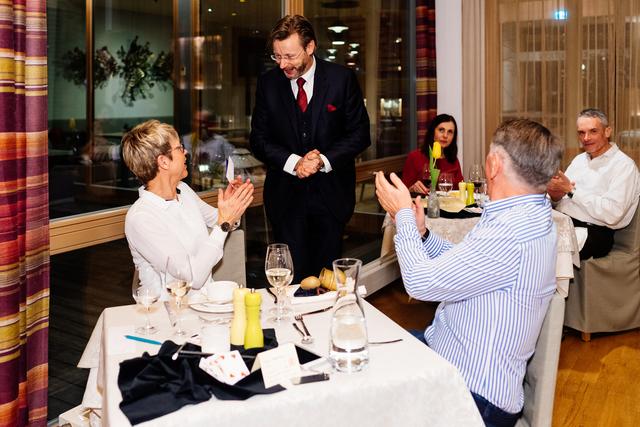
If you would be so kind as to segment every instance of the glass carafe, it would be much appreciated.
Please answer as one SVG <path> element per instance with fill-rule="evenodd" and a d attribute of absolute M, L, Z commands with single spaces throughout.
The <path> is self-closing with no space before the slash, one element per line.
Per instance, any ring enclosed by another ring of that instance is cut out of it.
<path fill-rule="evenodd" d="M 343 372 L 357 372 L 365 368 L 369 362 L 368 337 L 365 317 L 361 301 L 363 294 L 363 287 L 358 285 L 358 277 L 362 264 L 360 260 L 352 258 L 344 258 L 333 261 L 334 278 L 336 282 L 337 296 L 330 328 L 330 339 L 329 360 L 335 370 Z"/>

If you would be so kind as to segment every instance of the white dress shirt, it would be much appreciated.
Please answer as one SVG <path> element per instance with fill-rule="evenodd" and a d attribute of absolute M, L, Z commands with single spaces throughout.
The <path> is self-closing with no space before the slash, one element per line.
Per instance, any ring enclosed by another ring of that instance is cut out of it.
<path fill-rule="evenodd" d="M 615 229 L 623 228 L 629 224 L 637 208 L 640 195 L 640 174 L 634 161 L 620 150 L 614 142 L 604 154 L 592 159 L 588 153 L 583 153 L 575 157 L 564 174 L 571 180 L 575 182 L 572 199 L 566 196 L 556 204 L 556 209 L 575 219 L 588 223 Z"/>
<path fill-rule="evenodd" d="M 127 213 L 125 221 L 125 233 L 132 255 L 134 264 L 138 269 L 140 279 L 145 286 L 154 286 L 162 288 L 161 276 L 166 270 L 167 260 L 170 256 L 177 266 L 185 266 L 188 254 L 193 274 L 192 288 L 198 289 L 211 279 L 212 268 L 222 259 L 224 243 L 227 235 L 217 225 L 218 211 L 200 199 L 197 195 L 187 184 L 180 182 L 178 186 L 179 192 L 177 200 L 166 200 L 142 187 L 139 188 L 139 198 L 131 207 Z M 177 276 L 176 270 L 168 271 L 172 276 Z M 167 298 L 166 292 L 161 292 L 162 300 Z M 213 229 L 210 233 L 208 227 Z"/>
<path fill-rule="evenodd" d="M 307 96 L 307 101 L 309 105 L 313 96 L 314 81 L 316 66 L 315 56 L 311 56 L 313 62 L 311 68 L 301 76 L 299 76 L 305 80 L 303 87 Z M 299 155 L 292 153 L 287 160 L 283 168 L 284 171 L 295 176 L 296 174 L 294 169 L 296 165 L 301 158 Z M 330 172 L 332 169 L 329 161 L 323 154 L 319 154 L 324 164 L 320 171 L 326 173 Z M 299 89 L 297 83 L 298 78 L 290 80 L 290 83 L 295 100 L 298 94 Z"/>

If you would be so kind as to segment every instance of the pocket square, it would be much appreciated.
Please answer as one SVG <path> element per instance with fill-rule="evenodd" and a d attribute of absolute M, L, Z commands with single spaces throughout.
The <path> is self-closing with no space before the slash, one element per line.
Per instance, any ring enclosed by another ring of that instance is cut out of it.
<path fill-rule="evenodd" d="M 327 110 L 328 112 L 332 112 L 336 111 L 337 108 L 333 105 L 331 104 L 327 104 Z"/>

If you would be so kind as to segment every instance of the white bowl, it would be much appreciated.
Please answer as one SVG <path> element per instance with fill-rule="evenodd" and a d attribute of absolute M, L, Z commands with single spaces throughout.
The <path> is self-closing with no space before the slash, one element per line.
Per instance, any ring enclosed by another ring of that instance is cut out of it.
<path fill-rule="evenodd" d="M 232 301 L 233 295 L 233 290 L 238 288 L 238 283 L 231 281 L 214 281 L 208 283 L 203 287 L 202 292 L 207 298 L 208 301 L 219 304 L 224 304 Z"/>

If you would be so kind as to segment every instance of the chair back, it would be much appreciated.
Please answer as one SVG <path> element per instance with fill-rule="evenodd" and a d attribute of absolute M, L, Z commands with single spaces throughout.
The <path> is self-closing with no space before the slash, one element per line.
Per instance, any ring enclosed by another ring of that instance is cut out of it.
<path fill-rule="evenodd" d="M 214 280 L 230 280 L 246 287 L 246 256 L 244 234 L 244 230 L 236 230 L 229 234 L 225 242 L 223 256 L 219 263 L 214 267 L 212 275 Z M 132 280 L 132 284 L 139 280 L 138 274 L 138 270 L 134 268 L 134 274 Z"/>
<path fill-rule="evenodd" d="M 556 291 L 551 300 L 537 341 L 535 351 L 528 364 L 524 380 L 524 404 L 523 413 L 516 426 L 546 427 L 552 425 L 553 408 L 561 339 L 564 320 L 565 299 Z"/>
<path fill-rule="evenodd" d="M 622 251 L 628 253 L 633 253 L 640 252 L 640 204 L 636 209 L 636 211 L 629 225 L 616 231 L 614 235 L 614 244 L 613 249 Z"/>
<path fill-rule="evenodd" d="M 239 229 L 230 233 L 227 237 L 224 247 L 223 257 L 217 265 L 213 269 L 213 280 L 230 280 L 236 282 L 242 286 L 246 286 L 246 268 L 245 266 L 246 260 L 245 239 L 243 230 Z"/>

